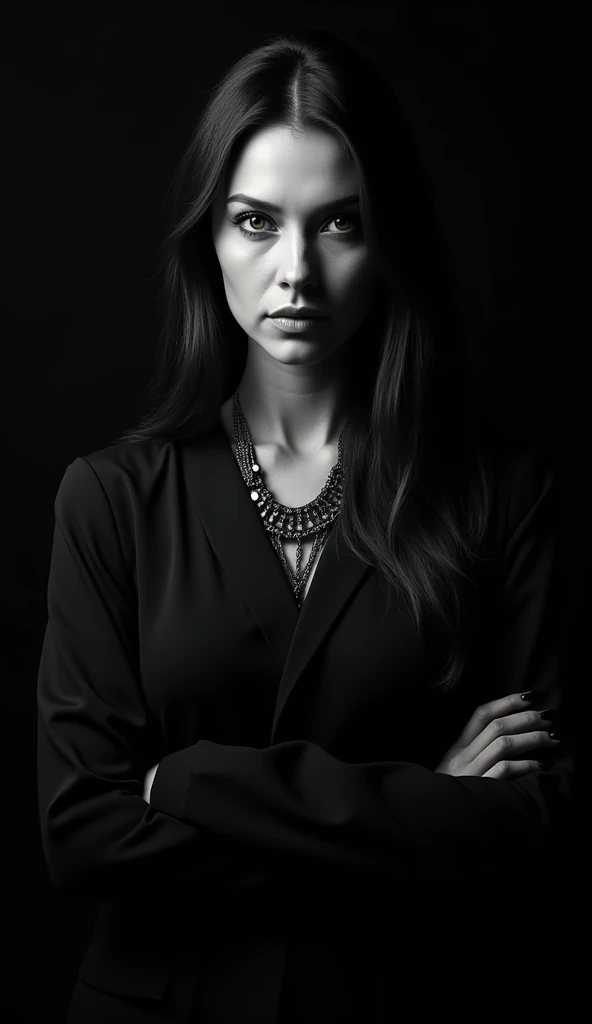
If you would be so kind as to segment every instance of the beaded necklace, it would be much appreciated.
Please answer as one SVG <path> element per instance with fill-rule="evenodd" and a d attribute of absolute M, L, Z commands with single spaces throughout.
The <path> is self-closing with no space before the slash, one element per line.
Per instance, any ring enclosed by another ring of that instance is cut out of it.
<path fill-rule="evenodd" d="M 338 460 L 330 470 L 327 481 L 320 493 L 314 500 L 300 507 L 287 507 L 276 501 L 263 482 L 260 468 L 256 460 L 249 430 L 240 405 L 237 387 L 233 396 L 233 421 L 236 446 L 236 457 L 244 481 L 250 491 L 251 498 L 259 508 L 262 521 L 292 586 L 298 607 L 302 607 L 300 595 L 309 577 L 315 557 L 326 538 L 329 528 L 340 512 L 343 486 L 343 426 L 338 438 Z M 292 571 L 282 547 L 281 538 L 297 541 L 296 556 L 296 570 Z M 310 535 L 314 536 L 311 552 L 306 565 L 301 570 L 302 540 Z"/>

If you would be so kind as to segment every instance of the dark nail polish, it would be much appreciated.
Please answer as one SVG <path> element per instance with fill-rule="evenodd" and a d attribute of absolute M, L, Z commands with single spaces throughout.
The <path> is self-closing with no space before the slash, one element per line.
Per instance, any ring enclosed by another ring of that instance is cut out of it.
<path fill-rule="evenodd" d="M 541 770 L 549 770 L 552 766 L 552 761 L 549 759 L 544 759 L 537 762 Z"/>
<path fill-rule="evenodd" d="M 521 699 L 526 702 L 535 706 L 540 705 L 544 700 L 544 695 L 540 691 L 532 690 L 521 694 Z"/>
<path fill-rule="evenodd" d="M 549 738 L 557 740 L 561 740 L 559 739 L 561 738 L 556 729 L 555 727 L 554 731 L 549 731 L 548 734 Z"/>
<path fill-rule="evenodd" d="M 560 714 L 558 709 L 545 709 L 538 712 L 542 718 L 554 724 L 558 723 L 560 719 Z"/>

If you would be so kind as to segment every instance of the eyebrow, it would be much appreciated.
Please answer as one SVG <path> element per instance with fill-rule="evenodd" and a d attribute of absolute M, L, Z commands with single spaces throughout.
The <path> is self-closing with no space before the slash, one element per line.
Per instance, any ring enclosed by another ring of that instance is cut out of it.
<path fill-rule="evenodd" d="M 233 202 L 242 202 L 272 213 L 282 213 L 282 208 L 278 205 L 255 198 L 242 193 L 238 193 L 231 196 L 226 200 L 226 204 Z M 319 205 L 312 210 L 313 214 L 320 213 L 353 204 L 359 204 L 360 199 L 358 194 L 351 194 L 335 200 L 325 203 Z"/>

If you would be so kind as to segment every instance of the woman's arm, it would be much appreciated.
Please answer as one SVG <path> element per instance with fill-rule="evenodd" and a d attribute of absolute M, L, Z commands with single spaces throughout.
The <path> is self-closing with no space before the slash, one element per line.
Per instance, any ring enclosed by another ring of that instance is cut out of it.
<path fill-rule="evenodd" d="M 55 524 L 48 585 L 48 618 L 38 674 L 38 799 L 42 844 L 52 883 L 61 893 L 91 900 L 150 892 L 153 899 L 190 884 L 209 886 L 217 880 L 239 885 L 254 870 L 246 851 L 241 857 L 205 828 L 179 819 L 146 803 L 143 797 L 143 780 L 158 748 L 140 683 L 137 630 L 137 600 L 109 502 L 91 465 L 79 457 L 66 470 L 55 499 Z"/>
<path fill-rule="evenodd" d="M 551 772 L 538 771 L 514 780 L 440 775 L 418 764 L 397 761 L 359 764 L 344 763 L 311 741 L 295 739 L 262 749 L 243 746 L 229 746 L 203 739 L 195 745 L 163 757 L 158 767 L 151 791 L 151 805 L 185 822 L 203 826 L 252 850 L 291 854 L 303 863 L 322 864 L 349 874 L 382 870 L 395 874 L 414 868 L 434 874 L 503 868 L 516 860 L 518 851 L 536 858 L 548 850 L 548 842 L 568 828 L 571 801 L 572 757 L 565 743 Z M 559 545 L 556 486 L 550 468 L 531 453 L 514 466 L 513 483 L 503 514 L 507 516 L 504 546 L 499 560 L 497 590 L 479 663 L 485 699 L 532 689 L 543 690 L 547 707 L 559 708 L 565 683 L 561 662 L 563 636 L 559 573 L 562 555 Z"/>

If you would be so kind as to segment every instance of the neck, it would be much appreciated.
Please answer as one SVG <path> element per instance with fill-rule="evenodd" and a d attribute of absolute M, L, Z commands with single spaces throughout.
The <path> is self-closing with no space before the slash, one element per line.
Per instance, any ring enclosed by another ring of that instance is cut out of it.
<path fill-rule="evenodd" d="M 246 366 L 238 388 L 240 404 L 254 445 L 272 445 L 290 454 L 305 456 L 314 456 L 336 445 L 346 412 L 345 372 L 340 358 L 328 359 L 312 366 L 281 363 L 271 357 L 250 338 Z"/>

